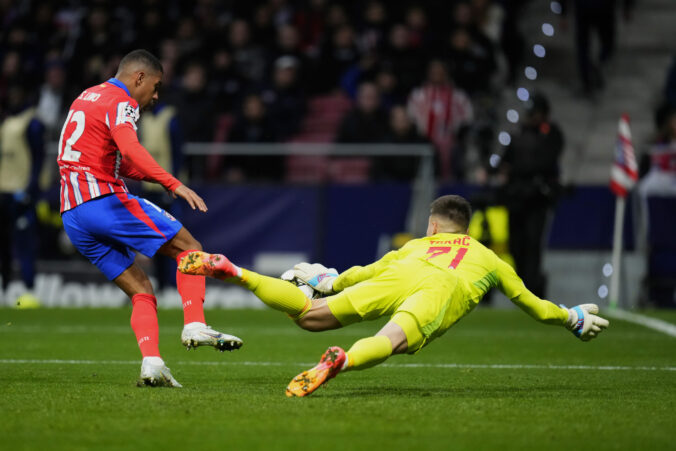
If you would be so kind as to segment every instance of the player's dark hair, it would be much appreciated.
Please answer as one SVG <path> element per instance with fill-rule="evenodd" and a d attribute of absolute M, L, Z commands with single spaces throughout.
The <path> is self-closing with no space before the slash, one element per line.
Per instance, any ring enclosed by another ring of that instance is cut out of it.
<path fill-rule="evenodd" d="M 468 228 L 472 212 L 470 204 L 466 199 L 458 195 L 446 195 L 438 198 L 432 202 L 430 212 L 431 215 L 436 215 L 453 222 L 459 226 L 464 230 Z"/>
<path fill-rule="evenodd" d="M 146 50 L 142 49 L 138 49 L 132 51 L 123 57 L 119 63 L 118 72 L 122 71 L 128 65 L 134 63 L 139 63 L 155 72 L 163 73 L 163 68 L 161 63 L 158 58 Z"/>

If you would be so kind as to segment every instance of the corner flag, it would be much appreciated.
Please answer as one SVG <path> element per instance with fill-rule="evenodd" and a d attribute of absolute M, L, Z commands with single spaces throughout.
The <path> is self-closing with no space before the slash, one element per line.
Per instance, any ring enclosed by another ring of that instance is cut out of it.
<path fill-rule="evenodd" d="M 638 170 L 631 138 L 628 115 L 626 113 L 621 116 L 618 126 L 618 137 L 615 149 L 615 158 L 611 170 L 610 189 L 616 194 L 616 201 L 612 258 L 612 272 L 609 296 L 609 306 L 615 310 L 619 304 L 619 286 L 622 257 L 622 248 L 623 226 L 626 198 L 628 193 L 636 183 L 638 176 Z"/>
<path fill-rule="evenodd" d="M 634 149 L 631 138 L 631 134 L 629 126 L 629 118 L 626 113 L 621 116 L 618 126 L 618 138 L 615 150 L 615 156 L 613 165 L 611 169 L 610 189 L 614 192 L 616 196 L 625 197 L 635 184 L 638 178 L 638 169 L 634 153 Z"/>

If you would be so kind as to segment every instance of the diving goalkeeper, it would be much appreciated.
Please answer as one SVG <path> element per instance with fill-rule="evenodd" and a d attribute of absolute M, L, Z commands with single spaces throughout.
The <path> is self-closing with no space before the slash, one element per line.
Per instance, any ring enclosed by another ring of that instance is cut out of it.
<path fill-rule="evenodd" d="M 472 210 L 470 204 L 460 196 L 446 195 L 432 202 L 426 237 L 412 240 L 400 249 L 389 253 L 370 265 L 353 267 L 339 275 L 319 264 L 300 263 L 294 267 L 294 277 L 327 297 L 311 300 L 294 283 L 265 276 L 233 265 L 225 256 L 196 251 L 185 256 L 179 264 L 179 270 L 187 274 L 209 276 L 245 286 L 270 307 L 287 313 L 301 328 L 311 331 L 321 331 L 344 327 L 357 322 L 388 316 L 390 320 L 376 335 L 358 340 L 347 352 L 336 346 L 330 347 L 322 356 L 319 364 L 293 378 L 286 390 L 287 396 L 306 396 L 341 372 L 368 368 L 383 362 L 392 354 L 415 353 L 448 330 L 455 323 L 474 309 L 489 289 L 496 287 L 530 316 L 543 323 L 564 326 L 585 342 L 593 338 L 609 325 L 608 321 L 596 315 L 598 308 L 595 304 L 584 304 L 568 309 L 538 298 L 528 290 L 512 268 L 493 252 L 466 234 Z"/>

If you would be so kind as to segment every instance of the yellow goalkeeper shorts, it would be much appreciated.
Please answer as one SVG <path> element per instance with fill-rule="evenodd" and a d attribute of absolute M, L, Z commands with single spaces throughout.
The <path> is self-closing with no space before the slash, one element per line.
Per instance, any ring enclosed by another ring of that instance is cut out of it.
<path fill-rule="evenodd" d="M 441 335 L 469 310 L 464 307 L 467 303 L 462 280 L 447 272 L 423 261 L 409 261 L 403 262 L 394 262 L 383 271 L 370 279 L 361 282 L 327 298 L 327 305 L 333 314 L 343 326 L 364 320 L 372 320 L 385 316 L 392 316 L 399 312 L 407 312 L 414 317 L 425 340 L 413 349 L 409 348 L 408 352 L 414 352 L 434 338 Z"/>

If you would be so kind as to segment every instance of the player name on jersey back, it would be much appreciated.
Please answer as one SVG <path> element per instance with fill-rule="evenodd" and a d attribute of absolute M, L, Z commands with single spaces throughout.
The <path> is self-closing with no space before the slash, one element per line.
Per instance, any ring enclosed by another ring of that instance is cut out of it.
<path fill-rule="evenodd" d="M 77 99 L 80 100 L 92 102 L 96 102 L 101 96 L 101 94 L 99 93 L 90 93 L 86 90 L 80 94 Z"/>

